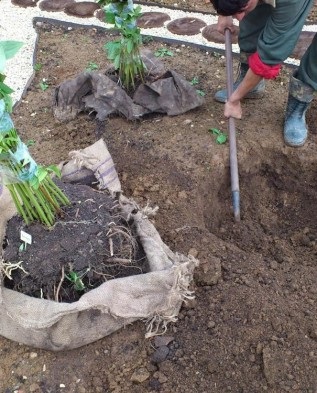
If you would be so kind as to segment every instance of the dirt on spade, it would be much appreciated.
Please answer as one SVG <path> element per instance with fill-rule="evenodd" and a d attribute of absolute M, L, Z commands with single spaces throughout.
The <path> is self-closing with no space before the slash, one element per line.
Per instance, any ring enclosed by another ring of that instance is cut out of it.
<path fill-rule="evenodd" d="M 205 94 L 205 105 L 177 117 L 155 114 L 134 122 L 115 115 L 97 126 L 93 113 L 82 113 L 70 122 L 60 123 L 53 116 L 52 104 L 54 88 L 66 79 L 73 78 L 92 62 L 103 68 L 108 64 L 102 47 L 109 37 L 94 29 L 64 29 L 45 24 L 40 28 L 36 64 L 40 65 L 24 99 L 14 112 L 13 118 L 22 139 L 37 141 L 30 149 L 34 158 L 43 165 L 68 160 L 68 151 L 85 148 L 102 135 L 115 162 L 125 196 L 133 197 L 140 205 L 159 205 L 155 225 L 167 245 L 174 251 L 193 255 L 200 260 L 193 286 L 196 298 L 182 306 L 178 321 L 170 325 L 165 335 L 151 339 L 144 339 L 144 323 L 140 321 L 94 343 L 72 351 L 55 353 L 34 349 L 0 338 L 0 392 L 64 392 L 93 393 L 100 392 L 223 393 L 227 392 L 260 393 L 315 393 L 317 388 L 317 304 L 316 275 L 317 231 L 316 124 L 317 104 L 313 102 L 307 114 L 309 136 L 305 147 L 294 149 L 284 145 L 282 131 L 291 69 L 284 67 L 279 77 L 266 83 L 266 95 L 259 101 L 243 101 L 243 120 L 236 121 L 241 207 L 241 223 L 235 223 L 232 210 L 229 158 L 229 143 L 218 144 L 213 130 L 227 134 L 227 121 L 223 115 L 223 106 L 213 100 L 214 93 L 225 84 L 225 60 L 222 55 L 204 51 L 188 46 L 152 41 L 145 45 L 150 49 L 167 48 L 174 55 L 161 58 L 166 67 L 176 70 Z M 49 87 L 43 91 L 40 86 L 43 79 Z M 238 64 L 236 57 L 233 65 L 236 72 Z"/>

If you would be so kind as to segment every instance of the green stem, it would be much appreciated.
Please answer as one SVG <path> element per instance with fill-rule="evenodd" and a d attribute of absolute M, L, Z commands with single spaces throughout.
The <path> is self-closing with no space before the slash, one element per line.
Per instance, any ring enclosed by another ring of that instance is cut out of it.
<path fill-rule="evenodd" d="M 49 191 L 53 193 L 53 195 L 55 195 L 57 199 L 59 199 L 63 205 L 69 205 L 70 203 L 70 201 L 64 193 L 54 182 L 49 175 L 46 178 L 47 182 L 46 186 Z"/>
<path fill-rule="evenodd" d="M 52 191 L 49 185 L 46 180 L 42 182 L 41 187 L 42 188 L 44 189 L 44 194 L 49 196 L 49 200 L 52 200 L 51 205 L 54 206 L 55 211 L 59 213 L 60 213 L 61 208 L 59 203 Z"/>
<path fill-rule="evenodd" d="M 44 196 L 45 198 L 48 202 L 53 208 L 55 212 L 59 214 L 60 212 L 60 207 L 58 203 L 56 202 L 55 198 L 52 197 L 46 188 L 45 185 L 46 182 L 44 180 L 41 185 L 40 184 L 39 189 Z"/>
<path fill-rule="evenodd" d="M 16 188 L 21 199 L 23 203 L 23 206 L 27 212 L 31 220 L 31 221 L 35 220 L 39 218 L 29 201 L 28 194 L 24 189 L 23 185 L 21 184 L 16 184 Z"/>
<path fill-rule="evenodd" d="M 33 189 L 34 195 L 46 218 L 49 222 L 50 224 L 49 226 L 53 225 L 55 218 L 55 211 L 54 209 L 47 200 L 43 194 L 40 189 L 36 189 L 38 190 L 34 190 Z"/>
<path fill-rule="evenodd" d="M 32 191 L 33 190 L 28 187 L 27 188 L 28 192 L 27 194 L 30 200 L 37 212 L 40 218 L 40 220 L 48 226 L 50 227 L 52 224 L 48 219 L 45 214 L 41 206 L 38 201 L 35 197 Z"/>
<path fill-rule="evenodd" d="M 7 189 L 8 188 L 13 200 L 19 214 L 19 215 L 23 217 L 23 219 L 27 225 L 29 224 L 29 220 L 20 202 L 19 198 L 15 189 L 14 185 L 7 185 Z"/>

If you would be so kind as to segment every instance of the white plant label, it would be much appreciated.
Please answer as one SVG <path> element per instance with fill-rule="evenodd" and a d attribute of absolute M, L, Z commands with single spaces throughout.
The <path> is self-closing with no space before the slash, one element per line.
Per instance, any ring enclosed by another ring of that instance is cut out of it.
<path fill-rule="evenodd" d="M 24 231 L 22 229 L 20 233 L 20 238 L 23 242 L 28 244 L 32 244 L 32 236 Z"/>

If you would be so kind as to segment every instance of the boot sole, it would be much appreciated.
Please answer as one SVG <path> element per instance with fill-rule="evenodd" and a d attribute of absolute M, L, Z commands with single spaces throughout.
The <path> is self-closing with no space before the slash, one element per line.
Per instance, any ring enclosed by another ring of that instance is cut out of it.
<path fill-rule="evenodd" d="M 300 144 L 294 144 L 290 142 L 286 142 L 284 139 L 284 141 L 287 146 L 296 148 L 297 147 L 301 147 L 305 145 L 306 140 L 304 141 Z"/>

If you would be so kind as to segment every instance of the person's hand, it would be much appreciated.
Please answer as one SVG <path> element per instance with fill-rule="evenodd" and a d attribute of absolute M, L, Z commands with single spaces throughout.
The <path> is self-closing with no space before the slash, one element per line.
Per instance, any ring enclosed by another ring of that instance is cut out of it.
<path fill-rule="evenodd" d="M 223 16 L 219 15 L 218 17 L 217 26 L 217 31 L 222 34 L 224 34 L 226 29 L 229 29 L 233 34 L 235 27 L 233 23 L 233 18 L 230 16 Z"/>
<path fill-rule="evenodd" d="M 234 101 L 230 101 L 230 98 L 225 104 L 224 113 L 225 117 L 229 118 L 230 117 L 236 118 L 237 119 L 241 119 L 242 117 L 242 111 L 241 102 L 240 100 Z"/>

